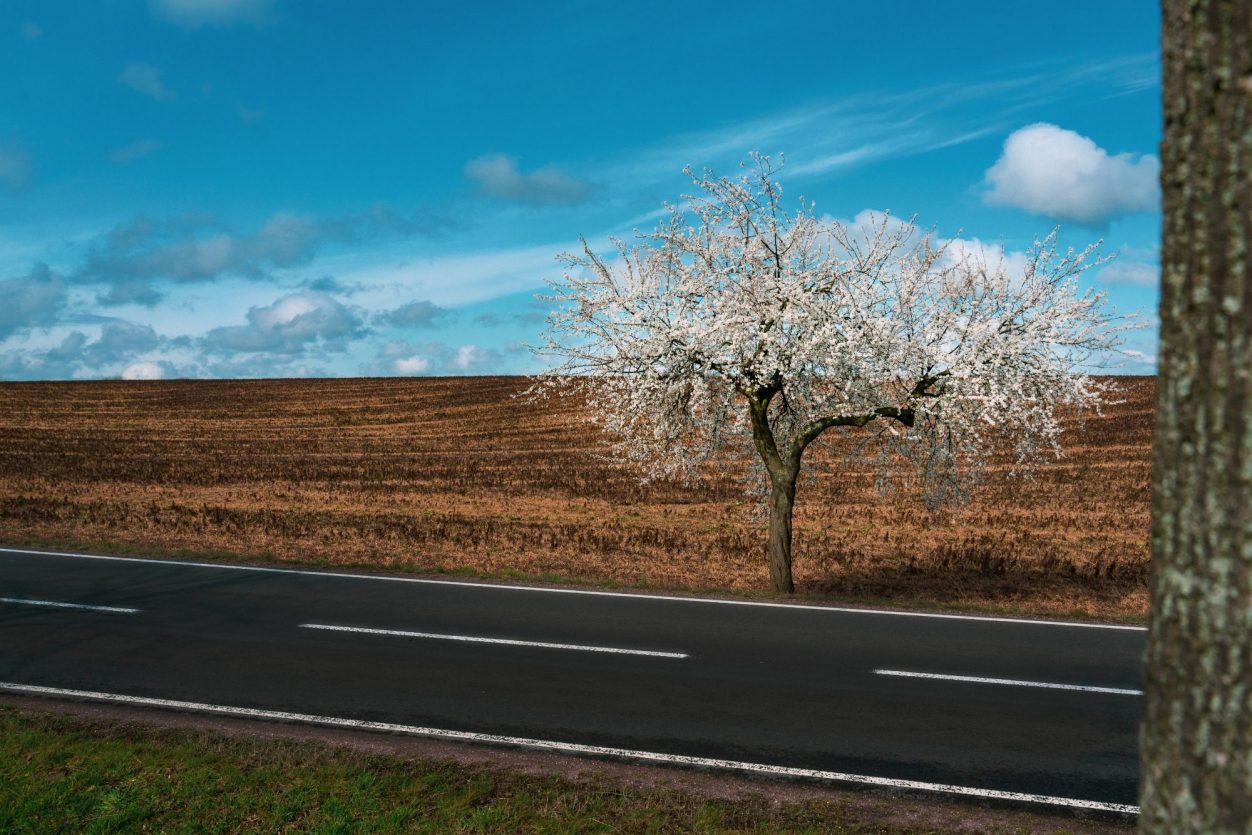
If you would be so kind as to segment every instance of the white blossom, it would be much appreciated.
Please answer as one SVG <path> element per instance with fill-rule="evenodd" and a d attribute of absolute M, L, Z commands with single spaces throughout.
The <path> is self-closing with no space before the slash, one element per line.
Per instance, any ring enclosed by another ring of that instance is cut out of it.
<path fill-rule="evenodd" d="M 605 259 L 584 242 L 583 253 L 560 255 L 566 269 L 549 299 L 558 302 L 540 352 L 563 360 L 538 380 L 532 393 L 578 392 L 613 439 L 614 457 L 639 469 L 643 477 L 693 477 L 703 464 L 729 450 L 759 452 L 774 490 L 793 486 L 804 449 L 828 427 L 858 427 L 871 442 L 859 448 L 891 475 L 910 460 L 932 503 L 959 497 L 999 443 L 1009 442 L 1023 468 L 1045 450 L 1060 453 L 1058 410 L 1098 408 L 1112 387 L 1081 370 L 1116 345 L 1124 323 L 1106 309 L 1104 294 L 1081 288 L 1078 276 L 1096 263 L 1095 247 L 1059 252 L 1054 230 L 1011 268 L 1005 258 L 989 259 L 983 247 L 953 246 L 909 222 L 882 215 L 854 226 L 819 216 L 803 201 L 788 212 L 770 158 L 755 154 L 740 178 L 691 175 L 700 193 L 684 197 L 661 226 L 629 243 L 613 239 L 615 255 Z"/>

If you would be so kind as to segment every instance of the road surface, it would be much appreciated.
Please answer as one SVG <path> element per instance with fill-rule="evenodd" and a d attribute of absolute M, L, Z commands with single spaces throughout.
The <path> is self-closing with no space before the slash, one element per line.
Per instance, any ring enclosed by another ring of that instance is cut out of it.
<path fill-rule="evenodd" d="M 354 727 L 602 756 L 1134 813 L 1144 631 L 1138 628 L 614 593 L 0 549 L 0 691 Z"/>

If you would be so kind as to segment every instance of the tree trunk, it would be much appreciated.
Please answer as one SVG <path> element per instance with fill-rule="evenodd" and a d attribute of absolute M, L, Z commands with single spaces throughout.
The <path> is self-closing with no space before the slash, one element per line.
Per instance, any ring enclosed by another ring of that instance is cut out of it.
<path fill-rule="evenodd" d="M 1141 735 L 1141 831 L 1155 833 L 1244 833 L 1252 831 L 1252 414 L 1252 265 L 1248 264 L 1252 215 L 1252 5 L 1245 0 L 1163 0 L 1163 49 L 1165 130 L 1162 151 L 1163 223 L 1160 374 L 1155 437 L 1152 539 L 1153 561 L 1144 724 Z"/>
<path fill-rule="evenodd" d="M 776 593 L 792 594 L 794 590 L 792 574 L 792 519 L 796 485 L 796 472 L 771 475 L 771 491 L 768 536 L 768 554 L 771 588 Z"/>

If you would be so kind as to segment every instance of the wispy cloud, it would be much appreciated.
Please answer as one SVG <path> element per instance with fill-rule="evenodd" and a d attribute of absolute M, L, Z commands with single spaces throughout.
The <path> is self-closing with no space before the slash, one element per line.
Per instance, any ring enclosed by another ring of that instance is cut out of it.
<path fill-rule="evenodd" d="M 863 162 L 893 155 L 908 147 L 909 143 L 902 138 L 864 145 L 813 159 L 801 164 L 788 167 L 787 171 L 788 175 L 800 176 L 812 174 L 821 174 Z"/>
<path fill-rule="evenodd" d="M 410 298 L 417 292 L 439 306 L 456 306 L 541 287 L 561 270 L 555 256 L 560 252 L 579 248 L 576 240 L 530 246 L 473 251 L 397 262 L 393 260 L 362 262 L 362 258 L 327 259 L 325 264 L 353 283 L 376 289 L 361 292 L 353 299 L 377 307 L 380 300 L 390 300 L 399 292 Z"/>
<path fill-rule="evenodd" d="M 31 161 L 29 153 L 22 149 L 11 148 L 7 149 L 0 148 L 0 187 L 12 190 L 22 189 L 29 185 L 31 178 Z"/>
<path fill-rule="evenodd" d="M 589 196 L 591 189 L 589 185 L 573 178 L 554 167 L 548 166 L 525 172 L 520 171 L 516 158 L 495 152 L 469 161 L 465 167 L 465 174 L 491 194 L 504 199 L 539 205 L 581 202 Z"/>
<path fill-rule="evenodd" d="M 711 130 L 666 137 L 656 145 L 603 166 L 602 175 L 616 192 L 620 184 L 646 185 L 671 178 L 686 164 L 726 168 L 741 161 L 749 151 L 787 152 L 787 176 L 801 179 L 829 176 L 854 167 L 934 151 L 1002 134 L 1023 123 L 1020 114 L 1061 99 L 1094 101 L 1147 89 L 1160 82 L 1156 55 L 1135 55 L 1099 62 L 1026 66 L 1004 76 L 971 82 L 957 81 L 906 90 L 884 90 L 814 103 Z"/>
<path fill-rule="evenodd" d="M 157 101 L 167 101 L 176 98 L 176 92 L 166 85 L 161 78 L 161 71 L 155 67 L 143 62 L 136 61 L 128 64 L 118 77 L 118 81 L 128 87 L 152 98 Z"/>
<path fill-rule="evenodd" d="M 273 3 L 269 0 L 149 0 L 149 7 L 154 16 L 183 27 L 192 29 L 204 26 L 220 26 L 241 23 L 261 25 L 269 21 L 273 13 Z"/>
<path fill-rule="evenodd" d="M 145 139 L 117 149 L 111 153 L 111 158 L 114 162 L 125 164 L 148 156 L 158 151 L 163 147 L 163 143 L 156 139 Z"/>

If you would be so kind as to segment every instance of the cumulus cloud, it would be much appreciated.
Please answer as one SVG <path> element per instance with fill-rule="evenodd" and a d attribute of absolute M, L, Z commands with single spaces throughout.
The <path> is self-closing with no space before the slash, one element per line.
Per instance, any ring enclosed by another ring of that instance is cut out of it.
<path fill-rule="evenodd" d="M 438 326 L 450 318 L 451 312 L 429 301 L 414 301 L 385 312 L 377 316 L 380 322 L 398 327 L 409 328 L 430 328 Z"/>
<path fill-rule="evenodd" d="M 224 277 L 265 278 L 273 269 L 294 267 L 308 262 L 322 245 L 333 242 L 357 242 L 397 235 L 422 234 L 418 222 L 402 226 L 393 219 L 383 226 L 373 212 L 322 219 L 280 210 L 251 232 L 237 231 L 209 215 L 155 220 L 142 216 L 113 230 L 90 245 L 80 266 L 71 276 L 74 283 L 105 285 L 98 298 L 105 305 L 133 304 L 154 305 L 163 297 L 159 282 L 193 283 L 213 281 Z M 338 293 L 342 286 L 332 278 L 321 278 L 311 284 L 310 289 Z M 436 235 L 443 226 L 437 223 L 427 234 Z"/>
<path fill-rule="evenodd" d="M 118 81 L 136 91 L 149 96 L 158 102 L 176 98 L 175 92 L 162 81 L 160 70 L 146 63 L 137 61 L 129 63 L 118 77 Z"/>
<path fill-rule="evenodd" d="M 361 316 L 328 295 L 310 289 L 280 297 L 269 306 L 251 308 L 246 315 L 247 324 L 214 328 L 205 335 L 202 345 L 210 351 L 220 353 L 262 353 L 299 356 L 315 346 L 334 351 L 345 349 L 347 341 L 366 335 Z"/>
<path fill-rule="evenodd" d="M 434 369 L 433 357 L 437 356 L 443 348 L 440 343 L 428 343 L 421 345 L 402 340 L 391 340 L 378 349 L 376 357 L 372 363 L 362 366 L 362 372 L 378 376 L 418 376 L 431 374 Z"/>
<path fill-rule="evenodd" d="M 122 320 L 109 320 L 104 322 L 98 337 L 93 340 L 83 331 L 72 331 L 53 347 L 41 349 L 15 349 L 0 353 L 0 375 L 9 378 L 58 379 L 116 375 L 131 366 L 144 363 L 157 364 L 166 377 L 174 372 L 174 366 L 165 360 L 147 358 L 142 356 L 169 347 L 178 347 L 183 340 L 162 338 L 151 327 Z"/>
<path fill-rule="evenodd" d="M 987 204 L 1018 207 L 1033 213 L 1100 226 L 1117 214 L 1154 210 L 1158 206 L 1159 192 L 1158 182 L 1159 162 L 1155 156 L 1126 153 L 1111 155 L 1089 138 L 1052 124 L 1040 123 L 1017 130 L 1005 142 L 1001 156 L 985 174 L 986 191 L 982 197 Z"/>
<path fill-rule="evenodd" d="M 251 234 L 236 234 L 207 217 L 158 222 L 142 218 L 116 229 L 101 243 L 90 250 L 83 264 L 74 275 L 75 282 L 108 285 L 100 300 L 104 304 L 155 304 L 162 296 L 152 283 L 161 278 L 183 283 L 209 281 L 227 275 L 257 278 L 273 267 L 290 267 L 304 262 L 313 254 L 318 231 L 310 220 L 288 213 L 277 213 Z"/>
<path fill-rule="evenodd" d="M 152 361 L 140 361 L 132 363 L 124 368 L 121 373 L 122 380 L 158 380 L 164 378 L 166 371 L 165 364 Z"/>
<path fill-rule="evenodd" d="M 382 346 L 373 362 L 361 367 L 364 373 L 383 376 L 450 374 L 459 375 L 500 373 L 504 358 L 499 350 L 471 344 L 466 344 L 454 347 L 442 342 L 414 343 L 402 340 L 393 340 Z"/>
<path fill-rule="evenodd" d="M 272 0 L 148 0 L 152 15 L 186 28 L 198 28 L 202 26 L 217 26 L 244 23 L 261 26 L 271 18 Z"/>
<path fill-rule="evenodd" d="M 984 242 L 977 238 L 954 238 L 937 242 L 946 245 L 945 255 L 948 262 L 955 264 L 971 259 L 976 263 L 986 264 L 992 273 L 1002 269 L 1008 275 L 1015 278 L 1024 276 L 1028 261 L 1027 253 L 1019 250 L 1006 250 L 1002 244 Z"/>
<path fill-rule="evenodd" d="M 821 219 L 824 223 L 837 222 L 846 226 L 853 241 L 864 248 L 883 230 L 888 235 L 898 234 L 909 225 L 908 219 L 903 219 L 886 211 L 871 209 L 863 209 L 850 220 L 836 218 L 830 215 L 823 215 Z"/>
<path fill-rule="evenodd" d="M 29 184 L 31 177 L 31 165 L 29 152 L 19 149 L 6 149 L 0 148 L 0 186 L 12 190 L 18 190 L 24 188 Z"/>
<path fill-rule="evenodd" d="M 84 333 L 76 330 L 71 332 L 56 346 L 44 352 L 41 361 L 50 367 L 63 369 L 66 376 L 79 369 L 95 371 L 112 366 L 129 363 L 141 354 L 160 348 L 166 342 L 150 326 L 137 324 L 122 320 L 110 320 L 102 326 L 99 337 L 93 341 Z"/>
<path fill-rule="evenodd" d="M 38 327 L 44 327 L 54 324 L 67 303 L 67 291 L 63 282 L 53 274 L 46 264 L 37 264 L 28 274 L 0 281 L 0 299 L 5 300 L 0 307 L 0 339 Z"/>
<path fill-rule="evenodd" d="M 984 264 L 991 273 L 1002 271 L 1011 278 L 1020 280 L 1024 276 L 1029 260 L 1027 251 L 1007 249 L 1002 243 L 988 242 L 976 237 L 965 238 L 959 237 L 945 238 L 933 237 L 932 244 L 943 249 L 941 265 L 953 265 L 968 261 Z M 863 249 L 867 248 L 874 237 L 884 228 L 887 235 L 898 234 L 909 226 L 909 221 L 883 211 L 868 209 L 860 211 L 851 221 L 842 221 L 848 228 L 852 241 Z M 905 239 L 907 243 L 918 243 L 927 230 L 914 226 L 911 235 Z M 837 220 L 827 214 L 822 220 Z"/>
<path fill-rule="evenodd" d="M 472 343 L 458 347 L 451 364 L 454 369 L 465 373 L 480 372 L 498 363 L 499 359 L 498 353 L 491 349 L 485 349 Z"/>
<path fill-rule="evenodd" d="M 124 164 L 150 155 L 163 148 L 163 143 L 156 139 L 145 139 L 115 150 L 111 155 L 112 161 Z"/>
<path fill-rule="evenodd" d="M 97 302 L 106 306 L 137 305 L 148 307 L 153 307 L 165 297 L 148 279 L 119 279 L 108 286 L 108 288 L 97 296 Z"/>
<path fill-rule="evenodd" d="M 563 173 L 554 167 L 549 166 L 526 172 L 520 171 L 516 158 L 503 154 L 489 154 L 469 161 L 465 167 L 465 174 L 494 196 L 509 200 L 538 205 L 574 203 L 584 200 L 591 192 L 590 186 Z"/>
<path fill-rule="evenodd" d="M 86 365 L 97 368 L 128 361 L 138 355 L 159 348 L 162 344 L 162 340 L 150 326 L 118 320 L 105 323 L 102 328 L 100 337 L 94 342 L 79 349 L 83 361 Z"/>
<path fill-rule="evenodd" d="M 394 361 L 394 367 L 397 374 L 406 375 L 418 375 L 428 373 L 431 368 L 431 364 L 428 358 L 415 355 L 414 356 L 398 358 Z"/>

